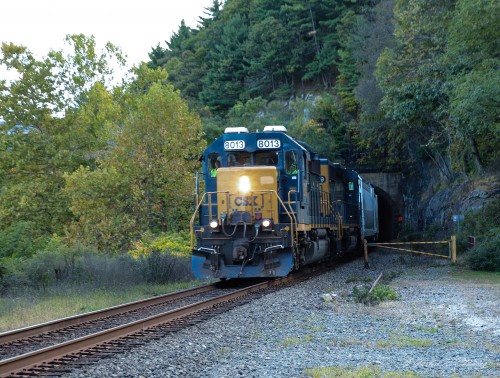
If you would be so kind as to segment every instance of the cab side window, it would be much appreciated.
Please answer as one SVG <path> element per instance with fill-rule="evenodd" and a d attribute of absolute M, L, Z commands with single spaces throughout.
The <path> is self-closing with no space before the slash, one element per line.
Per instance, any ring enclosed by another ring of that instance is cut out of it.
<path fill-rule="evenodd" d="M 221 159 L 219 154 L 217 153 L 213 153 L 209 155 L 208 166 L 209 176 L 212 177 L 216 177 L 218 168 L 220 168 L 221 164 Z"/>
<path fill-rule="evenodd" d="M 285 170 L 287 174 L 291 174 L 293 175 L 298 173 L 299 171 L 299 162 L 298 155 L 297 151 L 290 150 L 285 152 Z"/>

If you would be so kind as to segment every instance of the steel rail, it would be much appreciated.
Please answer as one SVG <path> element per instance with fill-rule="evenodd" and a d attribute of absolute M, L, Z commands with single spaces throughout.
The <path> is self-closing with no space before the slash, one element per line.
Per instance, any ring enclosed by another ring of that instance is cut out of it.
<path fill-rule="evenodd" d="M 261 290 L 277 284 L 286 282 L 290 279 L 286 278 L 261 283 L 204 301 L 199 302 L 157 315 L 99 332 L 70 341 L 0 361 L 0 377 L 9 376 L 33 368 L 38 365 L 58 359 L 68 355 L 83 351 L 107 342 L 119 339 L 172 320 L 210 308 L 220 303 L 232 301 L 253 292 Z"/>
<path fill-rule="evenodd" d="M 67 327 L 73 326 L 111 316 L 157 304 L 172 300 L 178 299 L 187 296 L 194 295 L 210 291 L 215 289 L 216 284 L 215 283 L 184 290 L 155 297 L 128 303 L 108 308 L 87 313 L 73 316 L 35 325 L 0 333 L 0 345 L 23 338 L 27 338 L 39 335 L 44 333 L 61 329 Z"/>

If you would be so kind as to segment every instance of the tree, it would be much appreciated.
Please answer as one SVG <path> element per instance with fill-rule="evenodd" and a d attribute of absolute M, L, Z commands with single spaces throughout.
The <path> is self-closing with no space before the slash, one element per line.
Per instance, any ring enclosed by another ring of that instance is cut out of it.
<path fill-rule="evenodd" d="M 495 1 L 483 1 L 479 0 L 467 1 L 459 0 L 450 25 L 450 30 L 446 53 L 443 59 L 449 68 L 449 76 L 450 116 L 454 129 L 454 147 L 453 152 L 458 161 L 458 169 L 480 173 L 485 165 L 497 164 L 499 158 L 498 147 L 500 143 L 499 123 L 500 117 L 499 105 L 500 101 L 500 78 L 498 71 L 500 61 L 498 54 L 500 35 L 498 27 L 498 17 L 500 13 L 500 4 Z"/>
<path fill-rule="evenodd" d="M 237 101 L 242 99 L 240 95 L 244 90 L 246 67 L 243 47 L 248 35 L 247 21 L 245 17 L 238 13 L 225 22 L 220 39 L 220 44 L 216 45 L 214 49 L 208 52 L 207 56 L 208 60 L 208 70 L 206 75 L 203 80 L 203 89 L 200 94 L 201 101 L 216 110 L 227 110 L 238 102 Z"/>
<path fill-rule="evenodd" d="M 384 95 L 375 76 L 377 61 L 384 49 L 395 49 L 395 45 L 393 16 L 395 0 L 383 0 L 372 8 L 368 9 L 362 17 L 358 16 L 352 24 L 353 28 L 343 44 L 343 50 L 339 53 L 343 58 L 344 54 L 354 63 L 354 67 L 348 61 L 345 68 L 348 74 L 344 74 L 343 62 L 339 64 L 340 76 L 348 77 L 347 96 L 354 95 L 358 110 L 356 121 L 352 128 L 357 150 L 357 163 L 384 168 L 398 166 L 404 167 L 405 154 L 400 153 L 405 150 L 405 140 L 396 141 L 388 134 L 395 128 L 394 121 L 389 119 L 385 114 L 380 105 Z M 351 93 L 349 87 L 355 85 Z"/>
<path fill-rule="evenodd" d="M 185 227 L 189 220 L 189 212 L 194 184 L 194 173 L 204 146 L 201 124 L 198 116 L 189 111 L 187 104 L 167 81 L 167 72 L 162 69 L 152 70 L 143 65 L 135 70 L 136 80 L 126 89 L 121 100 L 128 109 L 122 128 L 113 141 L 113 147 L 99 160 L 97 169 L 81 168 L 73 174 L 66 175 L 66 193 L 71 201 L 71 209 L 76 218 L 71 228 L 72 240 L 81 239 L 103 250 L 128 249 L 130 242 L 148 230 L 155 232 L 164 231 L 176 231 Z M 138 92 L 137 87 L 146 89 Z"/>
<path fill-rule="evenodd" d="M 377 63 L 376 75 L 384 95 L 381 105 L 388 118 L 394 122 L 388 133 L 388 143 L 393 146 L 404 145 L 406 152 L 406 157 L 414 161 L 419 154 L 424 153 L 433 161 L 443 177 L 449 180 L 453 179 L 450 150 L 451 131 L 448 121 L 447 109 L 448 97 L 446 91 L 446 67 L 440 63 L 446 47 L 447 35 L 447 28 L 452 12 L 455 0 L 426 1 L 412 0 L 398 0 L 395 9 L 395 35 L 398 43 L 394 48 L 386 49 L 381 55 Z"/>
<path fill-rule="evenodd" d="M 286 67 L 292 56 L 292 51 L 287 40 L 289 34 L 284 25 L 278 20 L 273 17 L 269 17 L 253 25 L 251 29 L 245 47 L 245 59 L 248 63 L 246 82 L 246 89 L 250 98 L 257 94 L 269 94 L 282 89 L 287 83 L 289 74 Z"/>
<path fill-rule="evenodd" d="M 120 51 L 111 44 L 107 44 L 104 52 L 97 54 L 94 38 L 81 35 L 66 36 L 67 41 L 73 48 L 73 52 L 64 55 L 62 51 L 51 51 L 41 60 L 37 60 L 26 47 L 3 43 L 0 64 L 18 73 L 18 78 L 8 83 L 4 81 L 0 82 L 0 113 L 5 122 L 0 125 L 0 228 L 8 227 L 16 222 L 27 221 L 35 227 L 34 235 L 62 233 L 64 225 L 70 218 L 67 199 L 61 190 L 64 185 L 63 172 L 75 170 L 80 164 L 92 163 L 100 147 L 97 142 L 99 122 L 90 127 L 81 123 L 73 124 L 69 119 L 75 119 L 78 107 L 83 103 L 96 82 L 110 82 L 112 72 L 109 62 L 111 58 L 123 62 Z"/>

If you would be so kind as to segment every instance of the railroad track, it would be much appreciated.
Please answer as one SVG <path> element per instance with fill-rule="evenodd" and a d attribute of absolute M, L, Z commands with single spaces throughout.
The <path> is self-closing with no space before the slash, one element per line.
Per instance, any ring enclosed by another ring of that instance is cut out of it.
<path fill-rule="evenodd" d="M 230 288 L 222 283 L 213 284 L 167 295 L 55 321 L 0 334 L 0 356 L 9 356 L 0 360 L 0 377 L 10 376 L 15 377 L 39 375 L 56 375 L 71 371 L 68 365 L 78 363 L 82 359 L 94 361 L 105 356 L 136 345 L 140 345 L 151 339 L 162 337 L 166 332 L 176 331 L 190 325 L 203 320 L 209 314 L 219 311 L 225 311 L 229 308 L 242 303 L 242 298 L 276 285 L 279 281 L 267 281 L 239 289 Z M 116 325 L 116 319 L 123 324 Z M 151 309 L 156 313 L 151 315 Z M 101 330 L 95 332 L 96 327 Z"/>
<path fill-rule="evenodd" d="M 245 303 L 271 290 L 308 278 L 313 274 L 319 273 L 315 270 L 256 284 L 238 289 L 228 287 L 220 283 L 209 285 L 150 299 L 64 319 L 35 326 L 0 334 L 0 377 L 22 377 L 46 375 L 61 375 L 72 370 L 71 366 L 92 363 L 113 354 L 144 344 L 152 339 L 158 339 L 171 332 L 175 332 L 188 326 L 202 321 L 215 314 Z M 116 325 L 115 318 L 119 318 L 121 324 Z M 95 331 L 96 323 L 100 329 Z M 83 335 L 79 330 L 84 327 Z M 59 334 L 64 336 L 61 342 Z M 155 312 L 152 316 L 151 309 Z"/>

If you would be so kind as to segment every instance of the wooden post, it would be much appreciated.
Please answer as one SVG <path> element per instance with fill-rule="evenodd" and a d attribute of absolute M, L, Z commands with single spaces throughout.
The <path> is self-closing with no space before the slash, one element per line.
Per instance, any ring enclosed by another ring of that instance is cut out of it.
<path fill-rule="evenodd" d="M 363 239 L 364 253 L 364 261 L 365 269 L 367 269 L 369 268 L 368 257 L 368 244 L 366 239 Z"/>
<path fill-rule="evenodd" d="M 457 254 L 456 247 L 456 235 L 452 235 L 451 238 L 451 261 L 454 263 L 456 263 L 457 257 L 456 252 Z"/>

